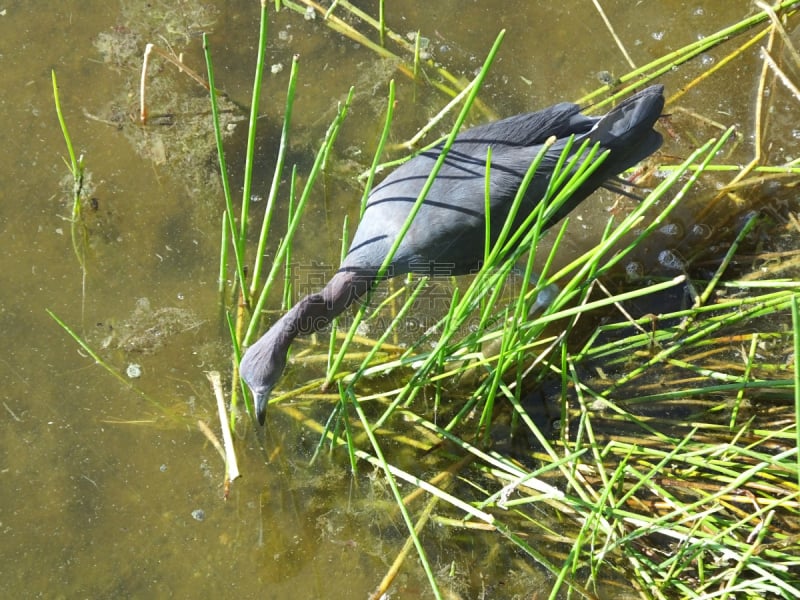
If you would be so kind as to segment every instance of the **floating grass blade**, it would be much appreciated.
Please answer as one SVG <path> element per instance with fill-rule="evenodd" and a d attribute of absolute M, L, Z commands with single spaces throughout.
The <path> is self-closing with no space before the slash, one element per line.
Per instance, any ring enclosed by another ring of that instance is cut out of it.
<path fill-rule="evenodd" d="M 84 170 L 83 156 L 78 157 L 75 152 L 62 110 L 55 70 L 51 70 L 51 75 L 53 94 L 56 111 L 61 130 L 67 149 L 69 160 L 68 166 L 73 179 L 72 202 L 72 209 L 70 221 L 70 231 L 73 250 L 82 272 L 82 315 L 84 308 L 87 272 L 85 255 L 88 242 L 86 227 L 82 219 L 82 201 L 84 177 Z"/>
<path fill-rule="evenodd" d="M 146 394 L 134 385 L 93 350 L 90 345 L 50 310 L 45 309 L 49 316 L 80 346 L 95 362 L 126 387 L 140 396 L 160 411 L 165 416 L 176 421 L 181 422 L 181 420 L 172 415 L 166 408 L 157 401 Z"/>
<path fill-rule="evenodd" d="M 61 106 L 55 70 L 51 70 L 51 77 L 55 106 L 62 133 L 67 147 L 68 155 L 70 160 L 69 164 L 70 170 L 74 177 L 76 186 L 75 191 L 75 195 L 80 195 L 80 187 L 82 180 L 82 166 L 81 162 L 76 156 L 63 114 Z"/>

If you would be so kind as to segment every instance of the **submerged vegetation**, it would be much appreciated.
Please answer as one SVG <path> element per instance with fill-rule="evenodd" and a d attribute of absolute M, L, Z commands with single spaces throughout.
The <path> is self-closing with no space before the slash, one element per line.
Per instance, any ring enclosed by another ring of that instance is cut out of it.
<path fill-rule="evenodd" d="M 381 517 L 405 522 L 407 541 L 373 597 L 389 592 L 399 571 L 423 568 L 432 596 L 478 596 L 480 589 L 496 589 L 501 573 L 513 569 L 514 578 L 503 582 L 506 597 L 547 589 L 542 595 L 579 597 L 718 598 L 800 597 L 800 375 L 795 367 L 800 345 L 799 221 L 791 189 L 800 174 L 800 158 L 781 164 L 767 163 L 769 90 L 786 86 L 799 102 L 800 56 L 786 32 L 797 25 L 798 2 L 781 2 L 711 36 L 618 78 L 582 100 L 603 106 L 713 48 L 728 53 L 668 100 L 665 128 L 680 127 L 679 97 L 708 77 L 723 76 L 733 59 L 760 46 L 761 63 L 752 132 L 718 125 L 712 115 L 693 115 L 706 137 L 685 142 L 681 159 L 659 154 L 640 176 L 652 189 L 625 217 L 611 218 L 595 247 L 561 266 L 569 219 L 540 246 L 541 226 L 567 197 L 577 180 L 540 206 L 526 231 L 507 233 L 507 243 L 486 249 L 485 266 L 473 277 L 453 283 L 444 302 L 425 301 L 432 282 L 412 278 L 382 288 L 366 303 L 334 324 L 328 343 L 297 340 L 292 361 L 314 375 L 302 383 L 286 378 L 271 402 L 269 419 L 287 419 L 317 435 L 315 461 L 326 451 L 345 456 L 357 478 L 368 464 L 382 474 L 394 506 Z M 258 338 L 265 308 L 292 300 L 293 241 L 320 175 L 328 168 L 354 92 L 340 105 L 300 185 L 296 166 L 286 165 L 295 89 L 302 74 L 296 58 L 291 68 L 274 175 L 262 215 L 252 215 L 251 182 L 270 5 L 262 3 L 261 27 L 241 202 L 235 199 L 226 163 L 209 39 L 204 39 L 225 209 L 221 217 L 220 287 L 232 343 L 231 403 L 224 429 L 252 437 L 246 391 L 236 375 L 242 348 Z M 390 30 L 391 6 L 375 19 L 342 0 L 323 8 L 313 2 L 282 0 L 274 5 L 318 20 L 397 65 L 397 72 L 454 100 L 422 130 L 448 122 L 454 134 L 470 108 L 494 114 L 480 99 L 481 85 L 502 45 L 501 32 L 473 82 L 461 82 L 426 56 L 419 32 L 412 41 Z M 687 251 L 652 247 L 676 221 L 671 217 L 688 198 L 703 207 L 683 233 Z M 386 120 L 365 180 L 364 200 L 383 163 L 393 116 L 395 85 L 387 81 Z M 753 158 L 745 167 L 724 160 L 749 136 L 755 141 Z M 560 292 L 545 308 L 532 311 L 538 295 L 557 285 Z M 489 559 L 455 558 L 464 546 Z M 288 207 L 286 224 L 274 219 L 281 204 Z M 72 171 L 77 180 L 80 164 L 70 149 Z M 487 581 L 465 575 L 473 569 L 486 573 Z M 74 335 L 99 363 L 103 360 Z M 780 201 L 758 200 L 762 193 Z"/>

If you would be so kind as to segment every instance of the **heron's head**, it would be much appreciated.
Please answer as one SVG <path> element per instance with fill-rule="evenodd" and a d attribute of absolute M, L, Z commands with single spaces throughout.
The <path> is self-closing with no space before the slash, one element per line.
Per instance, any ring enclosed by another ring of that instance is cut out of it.
<path fill-rule="evenodd" d="M 256 414 L 259 424 L 263 425 L 265 421 L 267 404 L 272 390 L 281 376 L 286 364 L 286 348 L 282 348 L 266 335 L 249 347 L 241 361 L 239 368 L 240 377 L 244 380 L 253 394 Z"/>

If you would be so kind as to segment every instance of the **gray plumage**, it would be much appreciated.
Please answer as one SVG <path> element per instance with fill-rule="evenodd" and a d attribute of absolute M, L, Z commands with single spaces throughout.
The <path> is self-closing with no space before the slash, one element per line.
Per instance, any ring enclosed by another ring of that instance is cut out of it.
<path fill-rule="evenodd" d="M 491 145 L 490 200 L 491 243 L 499 235 L 523 177 L 546 141 L 553 136 L 557 140 L 548 149 L 526 192 L 513 226 L 519 227 L 543 196 L 551 175 L 569 137 L 574 135 L 573 148 L 577 149 L 585 139 L 610 152 L 598 169 L 582 184 L 546 226 L 554 224 L 600 186 L 656 151 L 663 139 L 652 129 L 664 106 L 663 87 L 656 84 L 628 98 L 602 117 L 583 116 L 577 104 L 561 103 L 537 112 L 519 115 L 467 130 L 456 137 L 430 190 L 392 260 L 388 277 L 412 272 L 430 275 L 467 274 L 480 268 L 485 246 L 485 174 L 487 150 Z M 259 423 L 264 424 L 267 401 L 285 366 L 288 349 L 295 337 L 322 329 L 375 284 L 377 272 L 424 185 L 441 150 L 441 144 L 416 156 L 392 172 L 370 193 L 366 208 L 342 265 L 322 291 L 303 298 L 247 350 L 240 365 L 240 374 L 253 392 Z"/>

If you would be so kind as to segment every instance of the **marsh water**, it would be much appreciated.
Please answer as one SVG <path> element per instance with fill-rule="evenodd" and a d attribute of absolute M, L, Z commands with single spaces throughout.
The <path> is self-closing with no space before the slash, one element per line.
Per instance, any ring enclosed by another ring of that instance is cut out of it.
<path fill-rule="evenodd" d="M 206 90 L 165 61 L 153 58 L 149 125 L 137 124 L 139 73 L 144 45 L 150 41 L 205 74 L 200 33 L 209 33 L 219 88 L 225 92 L 229 150 L 232 171 L 239 170 L 258 34 L 258 2 L 36 1 L 0 6 L 0 62 L 3 68 L 0 226 L 3 250 L 0 320 L 4 342 L 0 373 L 2 387 L 0 520 L 3 597 L 180 597 L 361 598 L 375 588 L 405 539 L 403 522 L 383 519 L 391 501 L 368 467 L 354 478 L 344 457 L 328 456 L 308 464 L 316 439 L 277 413 L 263 434 L 247 430 L 238 444 L 242 477 L 223 500 L 224 467 L 217 452 L 194 424 L 199 418 L 216 426 L 216 406 L 204 372 L 215 369 L 230 377 L 230 343 L 217 292 L 222 205 Z M 367 48 L 295 12 L 270 8 L 268 66 L 260 112 L 260 174 L 253 191 L 257 201 L 267 193 L 292 55 L 301 56 L 289 160 L 304 176 L 338 104 L 355 85 L 355 98 L 329 169 L 295 239 L 294 261 L 330 270 L 339 257 L 343 214 L 355 218 L 362 189 L 355 176 L 368 166 L 382 126 L 389 78 L 398 84 L 393 140 L 407 139 L 448 101 L 427 86 L 413 84 Z M 509 115 L 580 97 L 631 69 L 590 1 L 386 2 L 387 25 L 404 36 L 420 30 L 434 59 L 458 77 L 472 77 L 502 27 L 508 32 L 481 99 L 496 115 Z M 751 0 L 638 2 L 605 0 L 602 7 L 638 66 L 745 17 L 753 7 Z M 548 589 L 547 576 L 520 558 L 499 563 L 473 538 L 464 534 L 456 553 L 433 553 L 436 570 L 467 583 L 453 586 L 452 597 L 529 597 Z M 760 64 L 751 52 L 725 71 L 679 99 L 679 108 L 743 129 L 736 159 L 745 164 L 752 154 L 752 112 Z M 66 122 L 86 168 L 88 247 L 84 277 L 70 237 L 71 180 L 63 158 L 67 154 L 53 105 L 51 69 L 57 73 Z M 779 163 L 800 155 L 796 106 L 773 113 L 768 162 Z M 601 231 L 614 198 L 609 195 L 580 213 L 580 233 L 561 251 L 579 253 Z M 120 373 L 134 375 L 139 395 L 96 364 L 46 311 L 56 314 Z M 669 95 L 694 78 L 722 55 L 712 52 L 662 77 Z M 393 591 L 395 599 L 426 596 L 426 579 L 412 558 Z M 693 149 L 693 140 L 667 138 L 664 162 L 677 162 Z M 359 2 L 366 12 L 377 15 L 377 2 Z M 691 223 L 691 206 L 680 217 Z"/>

